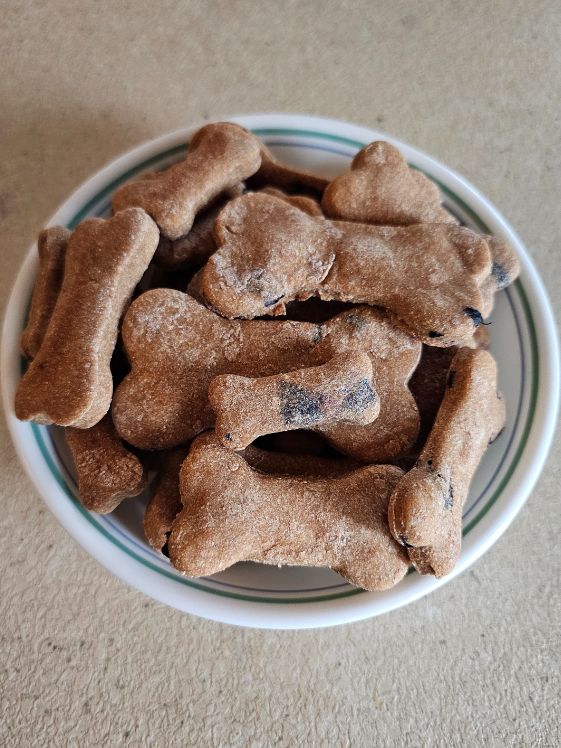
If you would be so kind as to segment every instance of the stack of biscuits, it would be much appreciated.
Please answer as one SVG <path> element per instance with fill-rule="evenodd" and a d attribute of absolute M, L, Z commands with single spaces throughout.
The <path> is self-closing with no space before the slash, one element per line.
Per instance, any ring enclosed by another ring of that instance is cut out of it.
<path fill-rule="evenodd" d="M 442 204 L 438 188 L 424 175 L 409 167 L 397 149 L 385 141 L 372 142 L 357 154 L 349 170 L 331 181 L 281 164 L 253 134 L 230 122 L 204 126 L 192 137 L 184 161 L 121 186 L 113 196 L 113 217 L 85 219 L 73 232 L 57 226 L 44 230 L 38 240 L 39 270 L 21 348 L 29 363 L 15 397 L 18 418 L 63 427 L 77 469 L 79 498 L 88 510 L 106 513 L 145 490 L 156 465 L 143 525 L 150 545 L 190 577 L 215 574 L 244 559 L 276 565 L 329 566 L 354 585 L 381 591 L 398 583 L 412 563 L 420 573 L 444 576 L 453 569 L 461 550 L 462 509 L 482 453 L 504 428 L 505 410 L 484 324 L 492 311 L 495 294 L 517 278 L 518 259 L 502 240 L 463 228 Z"/>

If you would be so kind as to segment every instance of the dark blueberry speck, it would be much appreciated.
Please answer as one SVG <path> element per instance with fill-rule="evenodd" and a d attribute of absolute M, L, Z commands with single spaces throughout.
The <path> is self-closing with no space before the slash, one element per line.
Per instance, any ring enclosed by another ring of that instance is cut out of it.
<path fill-rule="evenodd" d="M 454 501 L 453 500 L 454 496 L 453 489 L 452 485 L 450 484 L 448 491 L 446 498 L 445 496 L 444 507 L 447 509 L 451 509 L 453 506 Z"/>
<path fill-rule="evenodd" d="M 491 435 L 491 436 L 488 443 L 490 445 L 500 437 L 505 429 L 505 427 L 503 426 L 496 435 Z"/>
<path fill-rule="evenodd" d="M 365 322 L 363 317 L 356 314 L 349 314 L 346 319 L 347 323 L 352 327 L 358 330 L 364 327 Z"/>
<path fill-rule="evenodd" d="M 284 294 L 283 294 L 278 297 L 274 299 L 269 300 L 265 302 L 264 303 L 264 307 L 268 308 L 275 305 L 277 303 L 283 298 L 284 298 Z"/>
<path fill-rule="evenodd" d="M 345 410 L 350 410 L 357 413 L 363 411 L 370 405 L 376 401 L 377 397 L 370 384 L 367 379 L 362 379 L 357 383 L 356 387 L 347 394 L 343 400 L 342 405 Z"/>
<path fill-rule="evenodd" d="M 318 324 L 315 331 L 314 330 L 313 339 L 313 343 L 315 344 L 320 342 L 323 338 L 323 326 L 320 324 Z"/>
<path fill-rule="evenodd" d="M 476 309 L 469 307 L 465 307 L 464 311 L 472 320 L 475 326 L 475 327 L 479 327 L 483 322 L 483 318 L 480 312 Z"/>
<path fill-rule="evenodd" d="M 286 425 L 293 425 L 302 427 L 311 426 L 318 422 L 322 416 L 324 396 L 312 393 L 297 385 L 289 382 L 280 381 L 278 385 L 281 404 L 281 414 Z"/>
<path fill-rule="evenodd" d="M 230 433 L 226 433 L 224 436 L 224 440 L 230 442 L 232 441 L 232 435 Z"/>
<path fill-rule="evenodd" d="M 508 273 L 503 266 L 496 262 L 493 262 L 492 267 L 492 275 L 496 281 L 497 289 L 503 289 L 510 284 L 510 277 Z"/>
<path fill-rule="evenodd" d="M 399 537 L 399 541 L 404 547 L 409 548 L 413 548 L 416 547 L 408 543 L 405 536 L 404 535 L 400 535 Z"/>

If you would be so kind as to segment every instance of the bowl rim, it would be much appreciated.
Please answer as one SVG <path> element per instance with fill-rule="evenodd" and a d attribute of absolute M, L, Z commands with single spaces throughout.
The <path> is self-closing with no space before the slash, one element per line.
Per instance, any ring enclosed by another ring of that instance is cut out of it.
<path fill-rule="evenodd" d="M 536 320 L 536 333 L 541 342 L 538 346 L 540 384 L 533 425 L 526 441 L 525 452 L 515 469 L 523 468 L 514 496 L 496 517 L 489 517 L 477 545 L 466 559 L 462 558 L 453 573 L 439 581 L 429 577 L 417 577 L 415 591 L 395 589 L 390 603 L 350 597 L 331 601 L 322 609 L 321 600 L 294 605 L 259 602 L 259 616 L 246 601 L 229 599 L 227 607 L 198 599 L 212 597 L 206 592 L 192 590 L 193 605 L 185 606 L 176 593 L 177 582 L 150 579 L 150 569 L 142 570 L 145 578 L 139 581 L 137 561 L 132 567 L 92 535 L 63 504 L 53 498 L 44 474 L 32 460 L 23 430 L 31 424 L 18 422 L 12 409 L 15 380 L 14 342 L 19 336 L 22 318 L 31 290 L 34 275 L 36 243 L 31 246 L 18 273 L 5 310 L 0 358 L 5 416 L 17 451 L 24 468 L 43 499 L 67 531 L 95 558 L 112 572 L 143 592 L 182 610 L 223 622 L 269 628 L 302 628 L 331 625 L 361 619 L 397 608 L 420 597 L 454 578 L 484 553 L 506 529 L 526 500 L 542 469 L 554 434 L 559 402 L 559 352 L 554 317 L 543 283 L 518 236 L 489 200 L 461 176 L 428 155 L 385 133 L 338 120 L 294 114 L 274 113 L 223 117 L 258 131 L 260 135 L 286 129 L 307 134 L 317 130 L 336 141 L 357 147 L 376 138 L 387 140 L 397 146 L 416 167 L 427 171 L 445 190 L 451 182 L 468 209 L 475 203 L 478 214 L 494 233 L 500 233 L 511 242 L 520 258 L 525 287 L 533 302 L 532 311 Z M 163 146 L 179 152 L 192 133 L 204 123 L 177 129 L 133 148 L 111 161 L 78 187 L 55 213 L 47 224 L 67 223 L 79 203 L 87 213 L 89 202 L 102 186 L 110 192 L 112 182 L 142 161 L 161 155 Z"/>

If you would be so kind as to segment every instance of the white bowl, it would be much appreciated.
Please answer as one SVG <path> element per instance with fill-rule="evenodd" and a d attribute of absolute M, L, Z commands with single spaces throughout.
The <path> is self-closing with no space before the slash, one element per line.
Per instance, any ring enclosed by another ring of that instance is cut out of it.
<path fill-rule="evenodd" d="M 31 247 L 18 276 L 6 310 L 1 353 L 3 397 L 7 421 L 22 464 L 45 502 L 68 532 L 99 562 L 125 581 L 154 598 L 186 612 L 227 623 L 267 628 L 301 628 L 332 625 L 366 618 L 397 608 L 430 592 L 461 573 L 499 538 L 522 506 L 538 478 L 552 440 L 558 407 L 559 379 L 557 337 L 551 308 L 539 275 L 518 237 L 489 201 L 461 177 L 423 153 L 380 132 L 339 121 L 298 115 L 266 114 L 227 118 L 255 131 L 280 158 L 332 177 L 347 167 L 356 151 L 372 140 L 383 138 L 395 144 L 412 164 L 439 184 L 447 206 L 467 225 L 479 231 L 499 235 L 512 244 L 520 259 L 523 272 L 513 286 L 498 295 L 491 331 L 491 349 L 499 364 L 500 386 L 508 406 L 507 426 L 499 439 L 489 448 L 475 477 L 464 512 L 464 537 L 462 555 L 453 573 L 441 580 L 411 572 L 392 590 L 376 593 L 356 589 L 329 570 L 240 564 L 216 576 L 196 580 L 180 576 L 165 559 L 154 553 L 143 538 L 142 517 L 146 497 L 128 500 L 111 516 L 96 515 L 83 509 L 77 499 L 73 467 L 59 429 L 16 420 L 13 397 L 23 368 L 17 341 L 24 324 L 37 265 L 35 246 Z M 58 210 L 49 223 L 74 227 L 86 216 L 106 214 L 113 191 L 123 182 L 145 170 L 159 169 L 182 157 L 188 138 L 198 128 L 185 128 L 138 147 L 109 164 L 83 184 Z"/>

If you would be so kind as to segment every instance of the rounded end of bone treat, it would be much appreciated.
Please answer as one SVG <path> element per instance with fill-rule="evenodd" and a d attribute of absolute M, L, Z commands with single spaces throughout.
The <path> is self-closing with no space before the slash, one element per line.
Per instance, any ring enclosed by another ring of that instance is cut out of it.
<path fill-rule="evenodd" d="M 450 490 L 444 477 L 422 467 L 414 467 L 400 481 L 391 496 L 388 511 L 389 525 L 393 536 L 404 548 L 428 546 L 440 540 L 443 527 L 448 528 L 447 515 L 451 515 L 452 502 L 447 498 Z"/>

